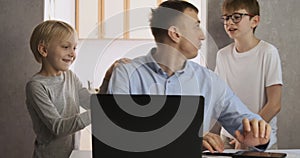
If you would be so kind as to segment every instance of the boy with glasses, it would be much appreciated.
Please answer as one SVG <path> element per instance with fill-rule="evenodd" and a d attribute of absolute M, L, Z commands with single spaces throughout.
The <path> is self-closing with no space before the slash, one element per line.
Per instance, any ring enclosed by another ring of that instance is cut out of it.
<path fill-rule="evenodd" d="M 259 6 L 257 0 L 225 0 L 223 3 L 222 10 L 223 14 L 221 19 L 224 24 L 224 28 L 226 32 L 235 42 L 220 50 L 217 55 L 216 66 L 215 71 L 220 77 L 224 79 L 231 88 L 250 110 L 260 115 L 265 121 L 269 122 L 272 127 L 272 131 L 274 138 L 272 138 L 269 146 L 273 144 L 272 148 L 277 148 L 276 141 L 277 125 L 277 120 L 276 116 L 279 112 L 281 107 L 282 75 L 280 58 L 277 49 L 272 45 L 264 41 L 257 38 L 254 33 L 260 21 Z M 228 148 L 245 148 L 237 141 L 222 127 L 221 135 Z"/>

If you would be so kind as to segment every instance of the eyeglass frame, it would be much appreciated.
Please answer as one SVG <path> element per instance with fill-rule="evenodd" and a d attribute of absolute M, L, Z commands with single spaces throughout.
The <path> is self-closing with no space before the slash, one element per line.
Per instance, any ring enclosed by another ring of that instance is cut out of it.
<path fill-rule="evenodd" d="M 222 15 L 221 19 L 223 24 L 226 24 L 229 20 L 229 19 L 233 20 L 231 21 L 236 24 L 240 22 L 244 16 L 249 16 L 251 18 L 255 16 L 256 16 L 256 15 L 245 13 L 234 13 L 230 15 Z M 241 17 L 237 18 L 240 20 L 236 21 L 236 19 L 233 19 L 233 15 L 238 15 Z M 225 17 L 227 18 L 224 18 Z"/>

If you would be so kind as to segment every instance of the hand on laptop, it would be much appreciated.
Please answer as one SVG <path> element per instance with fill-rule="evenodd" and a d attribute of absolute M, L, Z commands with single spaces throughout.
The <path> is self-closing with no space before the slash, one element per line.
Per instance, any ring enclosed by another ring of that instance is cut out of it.
<path fill-rule="evenodd" d="M 228 143 L 233 146 L 234 146 L 234 149 L 247 149 L 247 147 L 243 144 L 241 144 L 238 140 L 234 138 L 235 139 L 233 139 Z"/>
<path fill-rule="evenodd" d="M 271 126 L 263 120 L 258 120 L 254 119 L 250 121 L 246 118 L 244 118 L 243 121 L 243 133 L 237 130 L 235 133 L 236 135 L 236 139 L 243 144 L 247 146 L 255 146 L 267 144 L 269 141 L 270 140 Z"/>
<path fill-rule="evenodd" d="M 204 134 L 203 141 L 203 148 L 209 150 L 212 154 L 214 151 L 223 152 L 224 150 L 224 144 L 220 136 L 216 134 L 212 133 L 211 133 L 207 132 L 209 133 Z"/>
<path fill-rule="evenodd" d="M 258 120 L 254 119 L 250 121 L 246 118 L 244 118 L 243 121 L 243 133 L 237 130 L 235 133 L 236 135 L 236 139 L 242 144 L 249 147 L 251 146 L 255 146 L 267 144 L 270 140 L 271 126 L 263 120 Z M 219 152 L 223 152 L 224 150 L 224 144 L 220 136 L 216 134 L 210 133 L 206 133 L 203 138 L 203 148 L 208 150 L 211 152 L 217 151 Z"/>

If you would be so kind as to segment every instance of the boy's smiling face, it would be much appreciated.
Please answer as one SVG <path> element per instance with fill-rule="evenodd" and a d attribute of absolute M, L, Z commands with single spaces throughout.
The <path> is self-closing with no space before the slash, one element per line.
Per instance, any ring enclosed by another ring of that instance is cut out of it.
<path fill-rule="evenodd" d="M 226 12 L 222 15 L 229 16 L 235 13 L 242 14 L 244 14 L 241 18 L 239 22 L 235 23 L 233 21 L 231 18 L 224 22 L 224 28 L 229 37 L 233 39 L 238 39 L 240 38 L 252 36 L 254 33 L 253 34 L 253 29 L 258 25 L 259 21 L 259 16 L 253 16 L 250 14 L 244 9 L 240 9 L 233 12 Z"/>
<path fill-rule="evenodd" d="M 62 71 L 67 71 L 72 63 L 73 63 L 76 57 L 76 53 L 75 51 L 77 44 L 78 39 L 75 33 L 74 33 L 69 36 L 70 37 L 59 39 L 53 39 L 50 41 L 48 43 L 45 47 L 45 52 L 41 55 L 43 56 L 43 60 L 42 73 L 47 75 L 54 76 L 60 75 Z"/>

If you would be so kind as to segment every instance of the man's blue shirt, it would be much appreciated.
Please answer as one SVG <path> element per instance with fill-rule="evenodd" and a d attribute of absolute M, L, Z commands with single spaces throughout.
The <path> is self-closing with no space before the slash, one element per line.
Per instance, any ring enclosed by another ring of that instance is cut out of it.
<path fill-rule="evenodd" d="M 108 93 L 113 94 L 146 94 L 169 95 L 202 95 L 205 99 L 204 118 L 203 131 L 204 133 L 209 131 L 217 120 L 233 135 L 235 130 L 242 130 L 242 119 L 246 117 L 250 120 L 255 118 L 261 120 L 262 118 L 258 115 L 249 111 L 246 107 L 225 83 L 213 72 L 208 69 L 203 67 L 196 63 L 187 60 L 182 70 L 176 71 L 173 76 L 168 76 L 153 58 L 152 54 L 155 53 L 155 49 L 153 49 L 148 55 L 135 58 L 131 63 L 121 64 L 114 70 L 108 88 Z"/>

